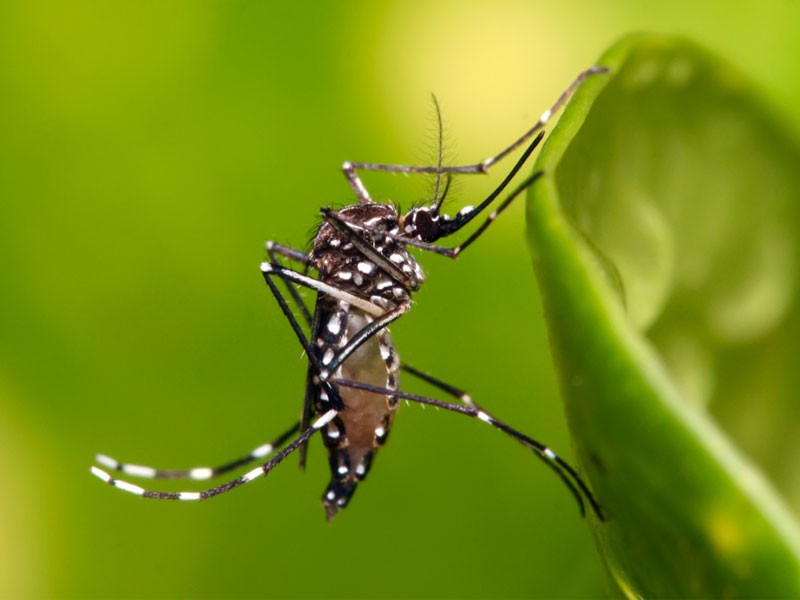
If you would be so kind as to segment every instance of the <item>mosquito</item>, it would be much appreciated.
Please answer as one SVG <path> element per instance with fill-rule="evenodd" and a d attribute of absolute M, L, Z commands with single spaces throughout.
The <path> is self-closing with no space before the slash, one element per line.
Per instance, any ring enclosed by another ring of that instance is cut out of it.
<path fill-rule="evenodd" d="M 576 471 L 550 448 L 494 417 L 462 390 L 401 362 L 387 327 L 410 310 L 412 293 L 419 289 L 425 277 L 409 246 L 455 259 L 476 240 L 509 205 L 544 173 L 535 172 L 515 187 L 472 234 L 456 247 L 439 246 L 436 241 L 456 234 L 491 205 L 506 189 L 544 137 L 544 125 L 565 103 L 584 79 L 608 69 L 596 66 L 582 72 L 528 131 L 499 153 L 474 165 L 445 167 L 442 160 L 441 112 L 436 104 L 440 133 L 439 159 L 437 166 L 409 166 L 345 161 L 341 168 L 358 202 L 336 210 L 324 206 L 320 211 L 322 219 L 308 253 L 271 241 L 265 243 L 269 259 L 261 264 L 262 276 L 308 357 L 305 396 L 300 420 L 271 442 L 259 446 L 246 455 L 216 467 L 199 467 L 186 470 L 163 470 L 119 461 L 99 453 L 94 460 L 109 470 L 144 478 L 208 480 L 247 464 L 271 458 L 243 475 L 205 491 L 166 492 L 149 490 L 112 476 L 94 465 L 91 473 L 116 488 L 148 498 L 180 500 L 202 500 L 215 497 L 268 474 L 287 457 L 299 449 L 301 466 L 305 465 L 307 443 L 319 431 L 328 452 L 331 479 L 321 499 L 329 521 L 349 503 L 359 483 L 366 478 L 378 450 L 387 442 L 400 399 L 437 407 L 474 418 L 496 428 L 529 449 L 559 476 L 585 514 L 584 497 L 599 520 L 605 519 L 600 505 Z M 414 207 L 402 215 L 394 205 L 372 200 L 357 171 L 436 174 L 436 183 L 432 203 Z M 525 151 L 497 188 L 476 206 L 463 207 L 454 218 L 440 212 L 452 175 L 487 173 L 490 167 L 527 142 Z M 444 401 L 401 391 L 399 377 L 401 371 L 424 381 L 456 400 Z M 295 286 L 307 287 L 317 293 L 313 312 L 309 311 Z M 298 271 L 282 265 L 281 258 L 302 266 Z M 279 288 L 275 280 L 283 281 L 289 300 Z M 301 316 L 299 321 L 288 302 L 292 302 Z M 308 337 L 300 321 L 311 329 Z M 445 189 L 439 193 L 443 176 Z"/>

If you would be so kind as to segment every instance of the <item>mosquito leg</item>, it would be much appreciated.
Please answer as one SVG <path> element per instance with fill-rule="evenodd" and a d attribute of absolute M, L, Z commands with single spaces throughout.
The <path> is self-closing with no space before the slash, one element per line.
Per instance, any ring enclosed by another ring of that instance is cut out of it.
<path fill-rule="evenodd" d="M 486 222 L 461 246 L 452 248 L 427 243 L 414 238 L 382 231 L 369 226 L 355 222 L 339 213 L 328 208 L 324 208 L 320 211 L 326 218 L 333 217 L 352 228 L 379 232 L 384 236 L 404 244 L 418 247 L 423 250 L 432 252 L 452 258 L 456 258 L 463 249 L 474 241 L 505 208 L 523 191 L 542 175 L 541 171 L 532 175 L 513 191 L 493 214 L 488 217 Z M 447 237 L 458 231 L 488 206 L 505 188 L 522 167 L 542 138 L 543 132 L 537 136 L 504 179 L 494 191 L 476 207 L 466 207 L 446 225 L 447 230 L 443 232 L 442 237 Z"/>
<path fill-rule="evenodd" d="M 282 279 L 294 282 L 337 299 L 344 301 L 360 309 L 373 316 L 381 316 L 385 313 L 385 309 L 360 297 L 339 288 L 285 267 L 275 263 L 263 262 L 261 265 L 261 270 L 266 280 L 269 280 L 270 276 L 274 275 Z"/>
<path fill-rule="evenodd" d="M 280 264 L 277 258 L 279 254 L 287 257 L 291 260 L 298 262 L 307 266 L 309 265 L 309 258 L 307 254 L 286 246 L 268 240 L 265 244 L 266 250 L 272 263 Z M 312 322 L 312 318 L 305 304 L 297 290 L 290 281 L 284 280 L 287 290 L 300 310 L 306 323 L 310 326 Z"/>
<path fill-rule="evenodd" d="M 475 417 L 484 414 L 489 418 L 493 418 L 470 399 L 464 402 L 469 406 L 449 403 L 404 392 L 396 392 L 395 397 L 418 402 L 424 405 L 431 405 Z M 534 451 L 536 456 L 547 466 L 556 473 L 574 497 L 578 505 L 581 516 L 585 515 L 584 504 L 580 493 L 573 482 L 559 465 L 548 457 L 536 447 L 516 438 L 525 446 Z M 461 390 L 421 373 L 415 369 L 404 367 L 405 370 L 415 375 L 419 374 L 424 376 L 423 379 L 451 394 L 460 393 L 459 398 L 465 395 Z M 333 380 L 333 382 L 342 385 L 366 390 L 375 393 L 380 393 L 387 390 L 375 386 L 342 380 Z"/>
<path fill-rule="evenodd" d="M 298 437 L 270 460 L 242 476 L 216 487 L 202 491 L 168 492 L 147 490 L 141 487 L 113 477 L 98 467 L 91 467 L 91 472 L 96 476 L 107 483 L 124 491 L 148 498 L 178 500 L 204 500 L 222 494 L 242 485 L 250 482 L 263 475 L 267 475 L 270 471 L 310 438 L 314 434 L 332 420 L 339 412 L 332 408 L 320 417 Z"/>
<path fill-rule="evenodd" d="M 297 338 L 304 350 L 311 366 L 316 374 L 322 371 L 320 363 L 295 317 L 276 285 L 272 280 L 272 275 L 277 273 L 272 270 L 264 270 L 265 265 L 277 269 L 279 266 L 269 263 L 262 263 L 262 270 L 266 282 L 293 330 Z M 344 410 L 344 404 L 336 388 L 325 381 L 320 382 L 325 388 L 333 408 L 337 410 Z M 301 275 L 293 271 L 279 267 L 285 272 Z M 313 282 L 318 281 L 307 277 L 301 276 Z"/>
<path fill-rule="evenodd" d="M 278 254 L 305 265 L 310 265 L 310 260 L 309 255 L 303 252 L 273 241 L 265 241 L 265 247 L 271 258 L 276 254 Z"/>
<path fill-rule="evenodd" d="M 314 370 L 313 365 L 309 364 L 307 369 L 306 382 L 301 420 L 301 431 L 308 428 L 314 415 L 315 408 L 314 403 L 314 396 L 315 388 L 314 378 L 318 372 Z M 311 326 L 312 333 L 319 330 L 321 313 L 320 306 L 323 296 L 318 293 L 315 304 L 314 317 Z M 307 461 L 307 457 L 308 443 L 306 442 L 301 447 L 299 451 L 299 468 L 304 471 Z"/>
<path fill-rule="evenodd" d="M 521 146 L 535 134 L 542 129 L 548 121 L 566 102 L 582 81 L 593 74 L 609 72 L 607 68 L 595 66 L 580 73 L 548 110 L 544 112 L 536 123 L 520 137 L 507 147 L 498 153 L 476 164 L 461 166 L 410 166 L 346 161 L 341 168 L 361 203 L 371 201 L 367 191 L 357 174 L 357 170 L 376 171 L 398 173 L 457 173 L 464 174 L 487 173 L 490 167 Z"/>
<path fill-rule="evenodd" d="M 408 365 L 404 364 L 400 366 L 402 370 L 425 381 L 462 401 L 465 404 L 488 415 L 489 413 L 479 405 L 464 391 L 456 387 L 446 383 L 431 376 Z M 546 461 L 545 464 L 557 473 L 571 490 L 574 495 L 577 491 L 570 480 L 565 478 L 565 474 L 556 464 L 551 461 Z M 518 440 L 523 446 L 530 447 L 525 441 Z M 579 503 L 583 515 L 583 503 L 579 502 Z"/>
<path fill-rule="evenodd" d="M 467 405 L 480 410 L 480 407 L 473 400 L 467 392 L 440 380 L 407 364 L 403 363 L 400 368 L 404 371 L 428 383 L 450 395 L 456 398 Z"/>
<path fill-rule="evenodd" d="M 280 307 L 290 324 L 298 339 L 307 355 L 309 360 L 318 371 L 320 367 L 306 337 L 288 305 L 270 276 L 274 269 L 278 269 L 278 266 L 270 263 L 262 263 L 262 271 L 264 274 L 264 278 Z M 292 270 L 285 269 L 283 270 L 294 273 Z M 271 267 L 266 271 L 265 266 Z"/>
<path fill-rule="evenodd" d="M 314 374 L 313 367 L 309 366 L 307 373 L 303 405 L 301 416 L 301 429 L 304 430 L 308 427 L 314 414 L 313 397 L 313 380 Z M 299 454 L 299 466 L 301 470 L 305 469 L 307 461 L 307 450 L 308 445 L 306 441 L 301 447 Z"/>
<path fill-rule="evenodd" d="M 271 442 L 259 446 L 246 455 L 224 464 L 216 467 L 200 467 L 184 470 L 165 470 L 127 463 L 121 463 L 110 457 L 102 454 L 97 454 L 95 458 L 96 462 L 113 471 L 118 471 L 136 477 L 159 479 L 182 479 L 205 480 L 213 478 L 258 459 L 265 458 L 279 448 L 293 435 L 298 431 L 300 424 L 296 422 L 292 427 Z"/>
<path fill-rule="evenodd" d="M 370 195 L 357 173 L 356 169 L 364 169 L 363 163 L 353 163 L 350 161 L 345 161 L 341 168 L 353 191 L 360 203 L 367 203 L 372 202 Z"/>
<path fill-rule="evenodd" d="M 272 263 L 277 263 L 277 254 L 282 255 L 309 267 L 310 260 L 307 254 L 287 246 L 271 241 L 266 241 L 265 246 Z M 315 372 L 313 365 L 309 365 L 300 424 L 300 430 L 305 431 L 309 426 L 314 413 L 311 396 L 312 384 L 312 378 Z M 319 311 L 315 310 L 313 319 L 298 292 L 289 280 L 282 278 L 291 296 L 300 309 L 307 324 L 311 327 L 311 331 L 315 331 L 318 325 L 316 319 Z M 307 441 L 300 446 L 299 457 L 299 467 L 304 470 L 307 460 Z M 336 403 L 339 394 L 329 395 L 339 407 L 344 405 L 340 402 Z M 317 303 L 320 296 L 318 294 Z"/>
<path fill-rule="evenodd" d="M 566 102 L 583 80 L 594 74 L 610 72 L 608 68 L 599 66 L 594 66 L 580 73 L 566 89 L 562 93 L 553 105 L 543 113 L 537 122 L 515 142 L 496 155 L 486 159 L 480 164 L 484 170 L 488 170 L 494 163 L 502 159 L 511 152 L 526 142 L 533 134 L 542 129 L 549 120 Z"/>
<path fill-rule="evenodd" d="M 601 521 L 605 520 L 603 513 L 593 494 L 585 483 L 571 466 L 557 455 L 548 447 L 505 424 L 484 411 L 473 406 L 468 406 L 447 402 L 358 382 L 331 378 L 330 382 L 336 385 L 358 389 L 381 395 L 391 395 L 424 404 L 430 405 L 476 418 L 496 428 L 527 446 L 544 462 L 556 471 L 575 497 L 583 514 L 583 502 L 575 484 L 588 500 L 597 516 Z"/>

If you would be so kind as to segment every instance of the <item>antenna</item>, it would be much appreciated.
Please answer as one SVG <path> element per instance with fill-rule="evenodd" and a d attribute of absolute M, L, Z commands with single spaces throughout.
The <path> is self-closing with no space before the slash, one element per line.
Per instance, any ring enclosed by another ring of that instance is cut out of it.
<path fill-rule="evenodd" d="M 438 129 L 438 155 L 436 176 L 436 180 L 433 199 L 433 213 L 438 214 L 439 209 L 444 198 L 444 194 L 440 199 L 439 194 L 441 183 L 443 160 L 443 121 L 441 108 L 437 96 L 433 93 L 432 96 L 436 112 Z M 449 177 L 448 179 L 448 188 L 449 186 Z"/>

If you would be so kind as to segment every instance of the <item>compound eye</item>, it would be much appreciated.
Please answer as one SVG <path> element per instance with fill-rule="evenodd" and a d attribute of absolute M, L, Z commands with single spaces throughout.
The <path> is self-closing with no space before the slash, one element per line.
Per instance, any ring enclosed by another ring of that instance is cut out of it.
<path fill-rule="evenodd" d="M 418 235 L 424 242 L 432 242 L 439 239 L 439 228 L 438 223 L 433 220 L 428 211 L 420 211 L 415 214 L 414 223 L 417 229 Z"/>

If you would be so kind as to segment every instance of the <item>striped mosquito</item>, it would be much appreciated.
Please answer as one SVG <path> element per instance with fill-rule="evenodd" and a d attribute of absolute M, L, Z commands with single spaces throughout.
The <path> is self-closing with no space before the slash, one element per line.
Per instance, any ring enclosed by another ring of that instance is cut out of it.
<path fill-rule="evenodd" d="M 273 242 L 265 243 L 269 260 L 261 264 L 262 276 L 308 357 L 306 388 L 301 420 L 271 442 L 257 447 L 246 455 L 216 468 L 202 467 L 185 470 L 165 470 L 119 462 L 105 455 L 97 455 L 95 460 L 109 470 L 146 478 L 207 480 L 249 463 L 270 459 L 241 476 L 204 491 L 169 492 L 151 491 L 114 477 L 96 466 L 91 472 L 110 485 L 146 498 L 188 500 L 202 500 L 217 496 L 265 475 L 299 448 L 301 466 L 305 464 L 306 444 L 319 431 L 329 454 L 331 480 L 321 499 L 329 521 L 348 504 L 358 484 L 366 478 L 378 449 L 386 443 L 400 399 L 434 406 L 477 419 L 499 430 L 524 445 L 556 473 L 574 496 L 583 515 L 585 498 L 598 518 L 603 519 L 601 508 L 588 487 L 572 467 L 544 445 L 499 420 L 472 400 L 467 393 L 399 361 L 388 326 L 411 309 L 411 294 L 419 289 L 424 279 L 422 268 L 407 249 L 414 247 L 456 259 L 527 188 L 543 174 L 537 171 L 516 186 L 472 234 L 456 247 L 437 246 L 436 241 L 454 235 L 490 206 L 508 187 L 544 136 L 543 126 L 562 107 L 583 79 L 607 69 L 597 66 L 582 72 L 530 129 L 503 151 L 477 164 L 465 166 L 442 166 L 441 141 L 437 167 L 345 162 L 341 168 L 359 202 L 340 209 L 321 208 L 322 222 L 307 253 Z M 431 204 L 414 207 L 402 216 L 394 205 L 373 201 L 358 174 L 358 170 L 400 173 L 435 173 L 436 185 Z M 528 141 L 528 147 L 497 188 L 476 206 L 466 206 L 453 218 L 440 212 L 452 174 L 486 173 L 491 166 Z M 456 399 L 454 403 L 400 391 L 399 371 L 425 381 Z M 313 313 L 305 306 L 296 285 L 317 292 Z M 288 302 L 292 301 L 311 332 L 307 336 Z M 299 264 L 302 270 L 286 268 L 280 258 Z M 282 279 L 290 301 L 275 282 Z M 439 192 L 444 175 L 444 191 Z"/>

